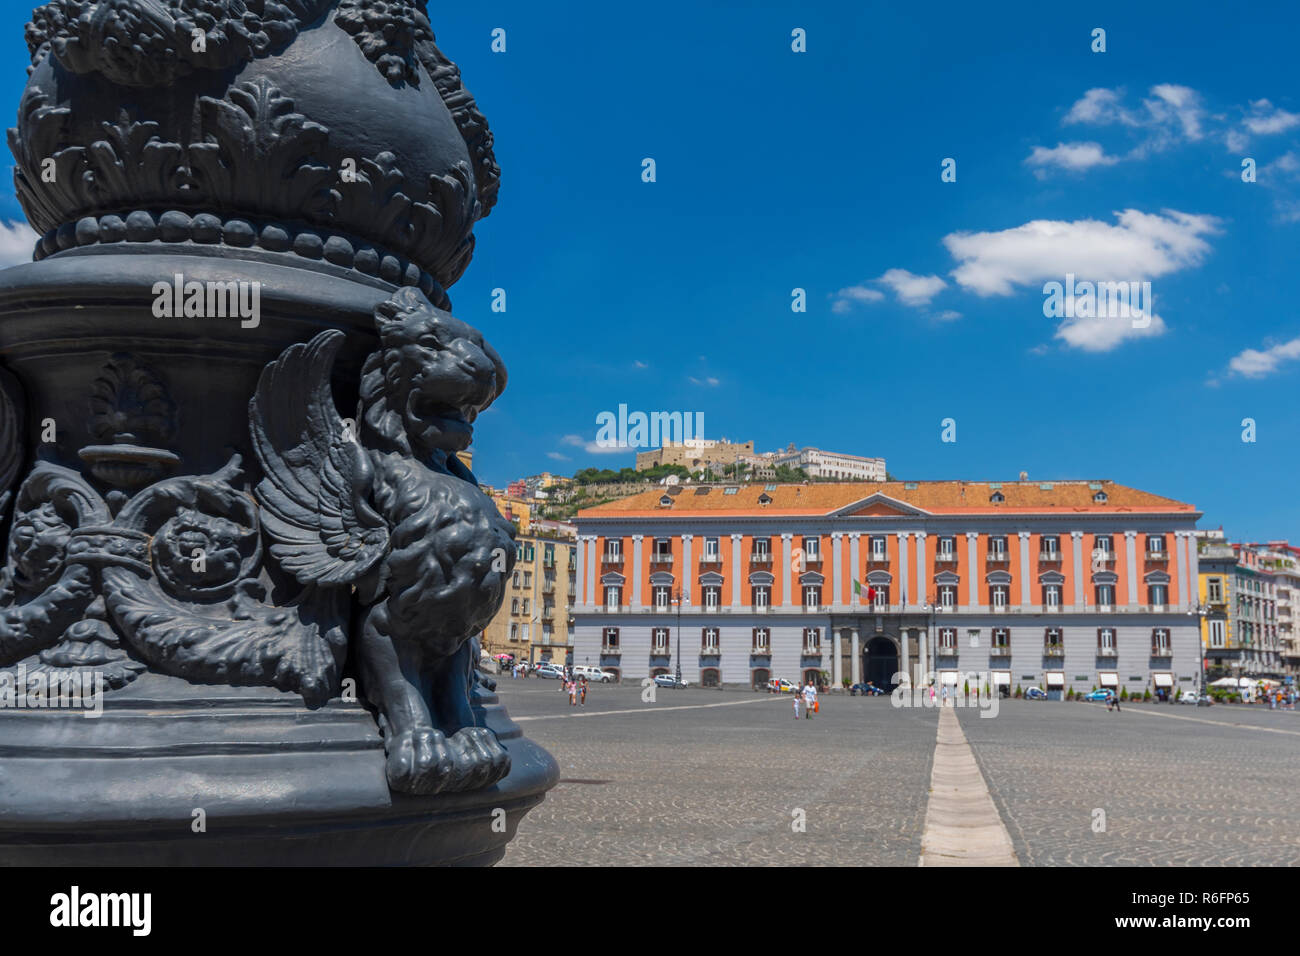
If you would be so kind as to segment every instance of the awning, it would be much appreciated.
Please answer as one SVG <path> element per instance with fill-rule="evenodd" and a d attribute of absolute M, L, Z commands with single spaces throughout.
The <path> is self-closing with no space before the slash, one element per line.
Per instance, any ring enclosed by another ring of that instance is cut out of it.
<path fill-rule="evenodd" d="M 939 678 L 941 684 L 956 686 L 959 682 L 960 678 L 960 672 L 953 670 L 940 671 Z"/>
<path fill-rule="evenodd" d="M 1119 683 L 1117 672 L 1099 672 L 1099 683 L 1101 687 L 1117 687 Z"/>
<path fill-rule="evenodd" d="M 1172 687 L 1174 683 L 1173 678 L 1173 674 L 1168 672 L 1153 672 L 1152 676 L 1156 687 Z"/>
<path fill-rule="evenodd" d="M 1011 672 L 1007 671 L 993 671 L 991 675 L 993 685 L 997 686 L 1001 685 L 1010 686 L 1011 682 Z"/>
<path fill-rule="evenodd" d="M 1063 687 L 1065 684 L 1065 675 L 1064 671 L 1048 671 L 1046 674 L 1046 683 L 1048 687 Z"/>

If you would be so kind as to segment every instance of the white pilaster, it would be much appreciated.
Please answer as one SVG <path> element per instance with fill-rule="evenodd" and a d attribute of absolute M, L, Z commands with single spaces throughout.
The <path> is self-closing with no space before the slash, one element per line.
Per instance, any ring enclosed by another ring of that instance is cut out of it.
<path fill-rule="evenodd" d="M 792 533 L 783 533 L 781 537 L 782 541 L 783 577 L 784 586 L 783 588 L 784 606 L 789 607 L 796 606 L 794 591 L 792 584 Z"/>
<path fill-rule="evenodd" d="M 631 575 L 632 579 L 631 604 L 632 608 L 639 608 L 643 606 L 642 597 L 642 535 L 638 534 L 632 536 L 633 550 Z"/>
<path fill-rule="evenodd" d="M 973 610 L 978 602 L 978 582 L 983 570 L 977 566 L 977 550 L 978 532 L 967 531 L 966 536 L 967 540 L 968 562 L 967 578 L 968 582 L 968 609 Z"/>
<path fill-rule="evenodd" d="M 1027 531 L 1019 531 L 1020 568 L 1021 606 L 1027 609 L 1031 602 L 1030 571 L 1030 555 L 1029 551 L 1031 538 L 1031 533 Z"/>
<path fill-rule="evenodd" d="M 843 577 L 842 562 L 842 532 L 832 532 L 831 536 L 832 542 L 832 587 L 830 599 L 827 603 L 833 608 L 840 606 L 842 602 Z M 838 678 L 835 685 L 838 686 Z"/>
<path fill-rule="evenodd" d="M 1084 576 L 1083 565 L 1083 531 L 1071 531 L 1070 536 L 1072 550 L 1074 603 L 1072 608 L 1077 611 L 1082 610 L 1085 604 L 1083 597 L 1086 592 L 1087 581 Z"/>
<path fill-rule="evenodd" d="M 692 584 L 695 574 L 695 570 L 692 559 L 692 547 L 693 535 L 685 533 L 682 537 L 683 545 L 683 565 L 680 576 L 683 605 L 683 610 L 690 605 Z"/>
<path fill-rule="evenodd" d="M 901 651 L 900 652 L 900 669 L 902 673 L 906 675 L 903 683 L 914 686 L 911 663 L 908 633 L 908 629 L 904 628 L 900 632 Z"/>
<path fill-rule="evenodd" d="M 856 684 L 862 681 L 861 666 L 860 642 L 858 629 L 856 627 L 851 629 L 850 633 L 851 637 L 851 683 Z"/>
<path fill-rule="evenodd" d="M 843 676 L 842 671 L 842 631 L 836 628 L 833 632 L 832 650 L 833 656 L 833 683 L 835 688 L 841 688 Z"/>

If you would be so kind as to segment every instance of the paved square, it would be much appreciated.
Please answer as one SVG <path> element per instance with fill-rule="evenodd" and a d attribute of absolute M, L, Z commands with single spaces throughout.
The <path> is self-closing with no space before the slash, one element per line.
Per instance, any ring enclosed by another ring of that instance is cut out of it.
<path fill-rule="evenodd" d="M 893 707 L 889 699 L 823 695 L 820 716 L 795 722 L 790 698 L 735 690 L 657 689 L 655 703 L 643 703 L 641 687 L 592 685 L 585 710 L 571 709 L 555 681 L 499 680 L 501 698 L 526 733 L 557 756 L 562 781 L 523 822 L 502 865 L 916 865 L 920 854 L 936 742 L 937 710 Z M 1300 864 L 1300 803 L 1293 795 L 1300 764 L 1300 714 L 1243 707 L 1196 708 L 1173 705 L 1128 705 L 1117 715 L 1099 704 L 1013 701 L 1003 701 L 996 719 L 980 719 L 975 708 L 955 711 L 1022 865 Z M 1105 810 L 1105 831 L 1094 832 L 1094 809 Z M 796 810 L 803 810 L 804 832 L 794 827 Z"/>

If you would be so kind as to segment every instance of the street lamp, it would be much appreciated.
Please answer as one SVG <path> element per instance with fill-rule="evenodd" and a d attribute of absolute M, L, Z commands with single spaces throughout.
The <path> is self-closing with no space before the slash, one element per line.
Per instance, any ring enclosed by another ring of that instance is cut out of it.
<path fill-rule="evenodd" d="M 1206 677 L 1205 644 L 1206 639 L 1203 633 L 1203 624 L 1209 612 L 1209 605 L 1198 603 L 1187 613 L 1196 617 L 1197 621 L 1197 638 L 1200 655 L 1199 696 L 1204 697 L 1206 693 Z"/>

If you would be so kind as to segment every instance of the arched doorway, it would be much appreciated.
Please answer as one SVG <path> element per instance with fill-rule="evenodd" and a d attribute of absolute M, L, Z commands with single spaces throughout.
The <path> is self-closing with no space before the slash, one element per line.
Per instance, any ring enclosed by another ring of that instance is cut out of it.
<path fill-rule="evenodd" d="M 899 659 L 897 646 L 888 638 L 877 636 L 868 641 L 863 651 L 863 680 L 873 682 L 875 686 L 888 690 L 894 687 L 894 676 L 899 670 Z"/>

